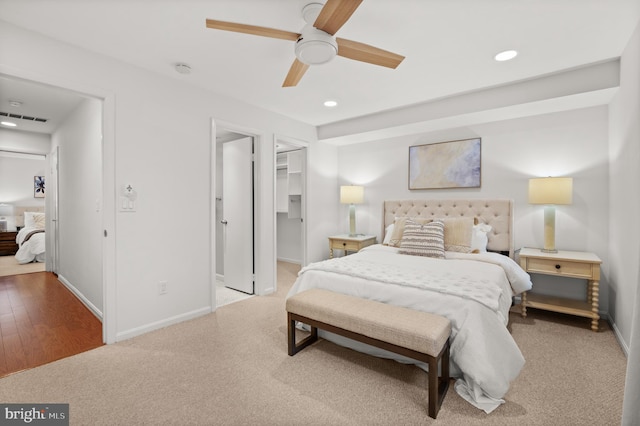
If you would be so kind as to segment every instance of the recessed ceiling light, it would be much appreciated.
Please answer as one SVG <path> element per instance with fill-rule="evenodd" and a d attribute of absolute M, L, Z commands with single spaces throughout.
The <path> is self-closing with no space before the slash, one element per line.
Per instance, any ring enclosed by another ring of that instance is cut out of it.
<path fill-rule="evenodd" d="M 11 127 L 15 127 L 18 125 L 12 122 L 3 121 L 1 122 L 0 123 L 0 124 L 6 126 Z"/>
<path fill-rule="evenodd" d="M 512 59 L 516 57 L 518 53 L 517 51 L 513 50 L 509 50 L 498 53 L 494 58 L 497 61 L 507 61 Z"/>
<path fill-rule="evenodd" d="M 21 107 L 22 103 L 21 101 L 11 100 L 10 99 L 9 104 L 12 107 L 18 108 Z"/>
<path fill-rule="evenodd" d="M 331 108 L 336 106 L 338 105 L 337 101 L 333 100 L 328 100 L 324 102 L 324 106 L 327 107 Z"/>

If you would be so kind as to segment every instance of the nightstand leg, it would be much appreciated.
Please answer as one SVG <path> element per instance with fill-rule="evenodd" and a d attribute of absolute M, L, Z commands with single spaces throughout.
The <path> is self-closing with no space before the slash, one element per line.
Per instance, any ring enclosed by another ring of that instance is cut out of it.
<path fill-rule="evenodd" d="M 587 303 L 592 304 L 592 297 L 593 285 L 593 281 L 588 281 L 587 290 Z"/>
<path fill-rule="evenodd" d="M 525 318 L 527 317 L 526 306 L 526 293 L 528 292 L 523 292 L 521 296 L 521 315 L 524 319 Z"/>
<path fill-rule="evenodd" d="M 330 247 L 330 254 L 329 258 L 332 259 L 333 257 L 333 248 Z"/>
<path fill-rule="evenodd" d="M 599 281 L 590 281 L 590 285 L 592 290 L 591 293 L 591 297 L 592 311 L 593 315 L 591 329 L 596 333 L 599 329 L 599 315 L 598 311 L 599 307 Z"/>

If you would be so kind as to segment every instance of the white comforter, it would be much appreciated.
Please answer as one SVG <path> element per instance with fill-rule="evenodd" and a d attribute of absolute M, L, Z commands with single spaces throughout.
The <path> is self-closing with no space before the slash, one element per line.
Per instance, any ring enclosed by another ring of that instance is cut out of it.
<path fill-rule="evenodd" d="M 19 264 L 26 264 L 34 261 L 39 262 L 45 262 L 45 232 L 34 233 L 25 243 L 25 238 L 32 232 L 37 230 L 37 228 L 25 227 L 19 231 L 16 238 L 16 243 L 20 246 L 15 256 L 16 259 Z"/>
<path fill-rule="evenodd" d="M 475 406 L 489 413 L 501 404 L 510 384 L 518 375 L 524 364 L 524 358 L 506 327 L 512 295 L 531 289 L 530 277 L 510 258 L 496 253 L 464 254 L 447 252 L 445 260 L 398 254 L 397 248 L 375 244 L 347 257 L 314 263 L 302 269 L 288 296 L 312 288 L 320 288 L 445 316 L 452 323 L 451 348 L 451 373 L 458 378 L 455 388 L 460 395 Z M 413 360 L 329 333 L 320 331 L 321 336 L 336 343 L 377 356 L 395 359 L 401 362 L 416 363 L 422 368 L 427 368 Z M 465 291 L 465 283 L 470 284 L 469 291 Z"/>

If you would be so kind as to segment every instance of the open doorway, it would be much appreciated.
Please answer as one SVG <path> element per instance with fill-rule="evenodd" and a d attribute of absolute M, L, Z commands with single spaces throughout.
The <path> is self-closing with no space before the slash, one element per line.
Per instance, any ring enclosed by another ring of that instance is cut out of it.
<path fill-rule="evenodd" d="M 81 322 L 92 323 L 91 327 L 78 335 L 66 333 L 55 336 L 55 343 L 69 350 L 61 352 L 41 332 L 37 339 L 21 339 L 24 352 L 45 349 L 44 355 L 38 362 L 48 362 L 96 347 L 110 340 L 107 336 L 103 237 L 103 229 L 111 229 L 104 219 L 103 208 L 113 207 L 103 201 L 100 189 L 110 185 L 105 183 L 103 153 L 112 153 L 110 132 L 102 126 L 110 122 L 104 107 L 105 99 L 96 95 L 86 94 L 50 82 L 21 79 L 18 75 L 4 75 L 0 76 L 0 104 L 9 106 L 0 109 L 14 125 L 0 133 L 0 149 L 10 150 L 22 157 L 41 154 L 43 166 L 33 170 L 24 162 L 12 169 L 5 161 L 0 169 L 4 172 L 10 169 L 10 177 L 0 179 L 10 186 L 0 188 L 0 199 L 14 205 L 11 228 L 17 234 L 32 227 L 36 230 L 30 231 L 17 241 L 19 259 L 27 265 L 46 265 L 46 272 L 40 272 L 2 277 L 2 283 L 9 286 L 24 286 L 30 290 L 45 289 L 49 292 L 57 291 L 70 297 L 72 302 L 49 296 L 30 299 L 30 306 L 22 314 L 38 316 L 38 312 L 54 312 L 37 326 L 41 328 L 51 327 L 52 332 Z M 77 307 L 83 318 L 70 311 L 71 302 Z M 14 359 L 13 365 L 23 369 L 34 365 L 21 365 Z M 42 245 L 36 243 L 35 235 L 44 236 Z M 28 326 L 18 331 L 31 336 Z M 67 206 L 59 217 L 58 206 Z M 43 225 L 34 221 L 42 217 Z M 58 160 L 65 166 L 58 169 Z M 36 206 L 35 201 L 40 201 L 42 205 Z"/>
<path fill-rule="evenodd" d="M 216 237 L 215 242 L 216 264 L 216 298 L 216 308 L 249 297 L 255 293 L 255 266 L 254 183 L 255 179 L 254 164 L 254 139 L 252 135 L 244 134 L 222 128 L 216 128 L 216 157 L 215 216 Z"/>
<path fill-rule="evenodd" d="M 306 157 L 307 153 L 306 144 L 301 142 L 276 137 L 276 223 L 277 281 L 290 280 L 292 274 L 296 274 L 299 269 L 306 264 Z"/>

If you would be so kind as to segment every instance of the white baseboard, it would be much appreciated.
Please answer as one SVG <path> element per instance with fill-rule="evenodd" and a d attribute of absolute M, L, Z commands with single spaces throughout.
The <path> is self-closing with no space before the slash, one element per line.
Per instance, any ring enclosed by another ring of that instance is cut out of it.
<path fill-rule="evenodd" d="M 613 330 L 617 340 L 625 355 L 628 359 L 629 353 L 629 348 L 627 344 L 624 340 L 616 324 L 610 321 L 609 322 Z"/>
<path fill-rule="evenodd" d="M 64 277 L 62 275 L 58 275 L 58 280 L 76 296 L 102 323 L 103 317 L 103 313 L 76 288 Z"/>
<path fill-rule="evenodd" d="M 192 319 L 211 313 L 213 310 L 210 305 L 193 311 L 178 315 L 131 329 L 117 333 L 116 337 L 116 341 L 122 341 L 159 329 L 185 321 Z"/>

